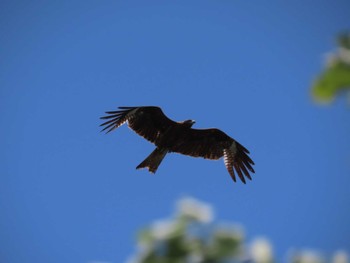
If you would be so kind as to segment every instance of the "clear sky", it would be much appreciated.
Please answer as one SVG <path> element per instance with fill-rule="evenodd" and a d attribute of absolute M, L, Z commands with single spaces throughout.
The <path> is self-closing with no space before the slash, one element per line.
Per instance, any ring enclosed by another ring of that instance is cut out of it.
<path fill-rule="evenodd" d="M 245 228 L 248 241 L 257 236 L 266 236 L 273 243 L 276 254 L 282 258 L 290 248 L 311 248 L 330 253 L 338 249 L 350 250 L 350 111 L 343 97 L 327 108 L 312 102 L 309 88 L 314 78 L 322 69 L 326 53 L 335 48 L 335 35 L 350 26 L 350 4 L 348 0 L 294 1 L 77 1 L 5 1 L 0 2 L 0 119 L 1 123 L 0 138 L 0 261 L 12 263 L 27 262 L 88 262 L 92 261 L 123 262 L 135 251 L 137 231 L 153 221 L 170 215 L 176 200 L 186 195 L 213 204 L 218 221 L 241 223 Z M 155 147 L 124 126 L 107 135 L 99 132 L 100 117 L 107 110 L 115 110 L 117 106 L 130 106 L 157 105 L 173 120 L 196 119 L 195 128 L 218 127 L 248 148 L 255 163 L 256 175 L 248 184 L 233 183 L 222 161 L 210 161 L 173 154 L 166 157 L 155 175 L 135 168 Z"/>

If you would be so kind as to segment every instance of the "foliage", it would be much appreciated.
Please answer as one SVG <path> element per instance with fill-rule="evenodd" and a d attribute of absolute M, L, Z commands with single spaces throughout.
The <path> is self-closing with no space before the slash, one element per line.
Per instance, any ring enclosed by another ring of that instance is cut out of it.
<path fill-rule="evenodd" d="M 140 232 L 139 239 L 139 250 L 127 263 L 229 263 L 233 262 L 238 263 L 271 263 L 275 262 L 273 255 L 271 244 L 264 238 L 256 238 L 248 247 L 245 243 L 244 236 L 242 229 L 236 225 L 229 225 L 213 224 L 213 213 L 212 208 L 208 205 L 191 198 L 184 198 L 179 201 L 177 205 L 177 210 L 174 216 L 170 219 L 157 221 L 147 228 Z M 305 252 L 293 253 L 293 256 L 288 261 L 292 263 L 323 263 L 324 261 L 318 254 L 307 251 Z M 347 254 L 341 251 L 336 253 L 332 261 L 334 263 L 348 263 Z"/>
<path fill-rule="evenodd" d="M 337 52 L 329 54 L 325 70 L 317 77 L 313 85 L 312 90 L 313 97 L 318 101 L 327 103 L 332 102 L 337 95 L 350 91 L 350 34 L 344 34 L 339 35 L 338 42 L 338 48 Z"/>

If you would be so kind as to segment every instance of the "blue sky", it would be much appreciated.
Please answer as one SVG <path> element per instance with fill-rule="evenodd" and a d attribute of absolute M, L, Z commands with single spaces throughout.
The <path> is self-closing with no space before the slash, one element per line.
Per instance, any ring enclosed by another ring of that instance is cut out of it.
<path fill-rule="evenodd" d="M 2 1 L 0 5 L 1 56 L 0 65 L 1 157 L 0 172 L 0 262 L 86 262 L 95 261 L 122 262 L 135 252 L 137 231 L 153 221 L 170 215 L 177 198 L 191 196 L 214 205 L 217 220 L 241 223 L 245 228 L 248 241 L 257 236 L 267 236 L 274 245 L 275 252 L 280 259 L 291 248 L 309 248 L 331 253 L 338 249 L 350 250 L 350 139 L 349 108 L 343 97 L 327 108 L 317 105 L 312 101 L 309 88 L 316 75 L 323 69 L 324 54 L 335 48 L 335 34 L 350 27 L 349 1 L 240 1 Z M 222 161 L 210 161 L 173 154 L 166 157 L 155 175 L 135 168 L 155 147 L 124 126 L 107 136 L 99 132 L 100 116 L 118 106 L 159 105 L 169 117 L 175 120 L 196 119 L 195 128 L 218 127 L 248 148 L 255 163 L 256 175 L 247 185 L 232 182 Z"/>

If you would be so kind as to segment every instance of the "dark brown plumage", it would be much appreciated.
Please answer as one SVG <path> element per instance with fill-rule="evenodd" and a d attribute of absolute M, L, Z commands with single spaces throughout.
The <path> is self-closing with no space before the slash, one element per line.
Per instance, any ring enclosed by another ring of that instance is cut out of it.
<path fill-rule="evenodd" d="M 159 107 L 149 106 L 144 107 L 118 107 L 121 110 L 105 112 L 109 115 L 100 118 L 107 120 L 99 126 L 105 126 L 102 131 L 110 132 L 127 122 L 129 127 L 137 133 L 149 141 L 155 144 L 156 148 L 137 168 L 147 168 L 150 172 L 155 173 L 161 162 L 167 153 L 174 152 L 194 157 L 203 157 L 201 158 L 216 160 L 224 156 L 224 163 L 232 179 L 236 182 L 235 171 L 243 183 L 246 183 L 245 178 L 252 179 L 249 172 L 255 173 L 253 167 L 254 163 L 248 155 L 249 151 L 243 146 L 220 130 L 215 128 L 209 129 L 194 129 L 190 127 L 195 123 L 192 119 L 181 122 L 177 122 L 173 121 L 166 116 Z"/>

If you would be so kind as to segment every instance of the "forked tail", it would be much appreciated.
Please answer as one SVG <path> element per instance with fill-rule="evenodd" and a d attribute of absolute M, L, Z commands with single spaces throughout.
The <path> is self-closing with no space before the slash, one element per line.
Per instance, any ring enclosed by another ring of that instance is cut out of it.
<path fill-rule="evenodd" d="M 158 168 L 158 167 L 167 153 L 168 151 L 165 149 L 161 149 L 157 147 L 145 160 L 136 167 L 136 169 L 144 168 L 148 168 L 149 172 L 154 173 L 155 173 Z"/>

